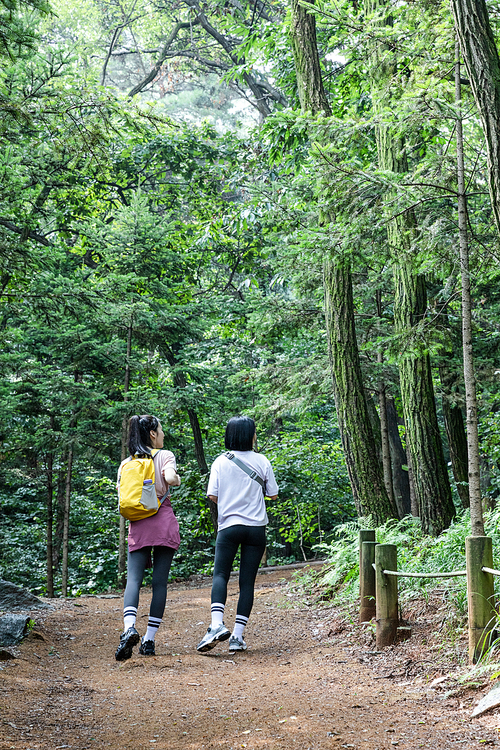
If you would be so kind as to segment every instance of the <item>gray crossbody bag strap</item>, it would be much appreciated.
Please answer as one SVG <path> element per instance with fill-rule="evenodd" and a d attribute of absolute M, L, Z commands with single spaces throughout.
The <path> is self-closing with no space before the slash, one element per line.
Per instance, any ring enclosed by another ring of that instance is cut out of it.
<path fill-rule="evenodd" d="M 249 476 L 259 484 L 265 493 L 266 488 L 266 484 L 265 482 L 256 471 L 252 469 L 246 464 L 233 455 L 235 454 L 227 452 L 222 455 L 224 455 L 231 461 L 232 461 Z"/>

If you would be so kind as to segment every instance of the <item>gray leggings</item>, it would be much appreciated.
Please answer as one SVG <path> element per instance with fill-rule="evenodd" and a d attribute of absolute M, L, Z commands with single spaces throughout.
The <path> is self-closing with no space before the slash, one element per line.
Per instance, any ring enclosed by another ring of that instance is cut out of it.
<path fill-rule="evenodd" d="M 139 594 L 146 567 L 150 559 L 151 552 L 154 548 L 153 561 L 152 598 L 149 616 L 162 619 L 165 607 L 167 594 L 167 584 L 169 572 L 175 550 L 169 547 L 159 546 L 153 547 L 149 546 L 128 553 L 127 583 L 124 595 L 124 609 L 128 606 L 138 608 Z"/>

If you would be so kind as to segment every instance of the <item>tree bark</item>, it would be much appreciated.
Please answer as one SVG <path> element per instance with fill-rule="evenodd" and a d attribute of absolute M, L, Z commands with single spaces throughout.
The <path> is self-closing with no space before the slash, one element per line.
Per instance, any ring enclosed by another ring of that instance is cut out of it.
<path fill-rule="evenodd" d="M 382 523 L 390 517 L 397 517 L 397 509 L 388 497 L 384 485 L 380 463 L 376 454 L 374 435 L 371 427 L 363 384 L 355 328 L 351 270 L 349 262 L 345 259 L 328 258 L 324 264 L 325 309 L 330 359 L 336 407 L 344 454 L 355 504 L 359 515 L 371 515 L 376 523 Z M 322 111 L 327 117 L 331 112 L 323 87 L 319 57 L 317 49 L 315 18 L 301 7 L 297 0 L 293 0 L 291 32 L 292 48 L 302 111 L 317 115 Z"/>
<path fill-rule="evenodd" d="M 408 340 L 413 351 L 403 354 L 400 360 L 399 368 L 407 447 L 420 519 L 425 533 L 437 535 L 449 525 L 455 514 L 438 425 L 430 361 L 427 352 L 418 352 L 418 342 L 412 340 L 412 332 L 426 313 L 426 290 L 424 277 L 414 273 L 412 261 L 412 246 L 417 226 L 416 217 L 411 209 L 388 222 L 387 227 L 389 250 L 394 260 L 393 271 L 395 290 L 394 313 L 396 333 Z M 392 127 L 383 122 L 383 106 L 387 104 L 391 89 L 389 82 L 398 71 L 393 55 L 378 44 L 373 45 L 370 61 L 370 81 L 375 111 L 379 111 L 380 119 L 375 128 L 379 167 L 388 172 L 403 173 L 408 171 L 404 138 Z M 386 0 L 365 0 L 367 13 L 386 8 Z M 380 24 L 391 25 L 392 19 L 388 15 Z"/>
<path fill-rule="evenodd" d="M 69 540 L 70 505 L 73 459 L 74 449 L 71 443 L 68 452 L 68 458 L 66 474 L 64 511 L 63 526 L 62 555 L 62 571 L 61 594 L 63 597 L 67 597 L 68 585 L 68 562 Z"/>
<path fill-rule="evenodd" d="M 378 384 L 378 392 L 380 423 L 381 448 L 384 482 L 391 505 L 395 503 L 392 474 L 390 446 L 388 425 L 385 384 L 381 378 Z M 382 302 L 380 290 L 377 290 L 376 296 L 377 316 L 381 322 L 382 317 Z M 384 360 L 383 353 L 380 349 L 377 353 L 377 361 L 381 366 Z"/>
<path fill-rule="evenodd" d="M 461 111 L 460 48 L 457 42 L 456 47 L 455 82 L 457 112 L 456 129 L 457 157 L 458 210 L 462 303 L 462 330 L 464 378 L 466 397 L 468 464 L 468 473 L 472 536 L 484 536 L 484 523 L 482 511 L 480 480 L 480 464 L 476 386 L 472 345 L 472 325 L 469 253 L 467 229 L 467 205 L 464 164 L 463 133 Z M 477 1 L 478 10 L 482 7 L 482 0 Z M 497 139 L 500 134 L 500 129 L 494 134 Z M 480 28 L 479 36 L 484 32 Z M 500 119 L 500 111 L 496 115 Z M 498 52 L 495 57 L 498 61 Z M 500 105 L 500 96 L 497 103 Z"/>
<path fill-rule="evenodd" d="M 393 397 L 386 394 L 386 407 L 391 456 L 394 496 L 400 519 L 411 513 L 411 502 L 409 473 L 408 468 L 404 469 L 403 466 L 408 467 L 407 455 L 403 447 L 398 428 L 398 417 Z"/>
<path fill-rule="evenodd" d="M 388 427 L 386 399 L 385 386 L 382 380 L 379 385 L 379 393 L 378 391 L 382 450 L 382 462 L 384 482 L 389 499 L 391 504 L 395 504 L 392 473 L 390 446 Z"/>
<path fill-rule="evenodd" d="M 369 418 L 362 378 L 354 321 L 354 311 L 351 274 L 349 264 L 340 260 L 325 262 L 324 272 L 325 276 L 326 318 L 331 366 L 333 376 L 336 407 L 344 454 L 355 504 L 359 515 L 372 516 L 377 525 L 392 517 L 398 517 L 397 508 L 390 500 L 385 489 L 381 468 L 376 453 L 375 442 Z"/>
<path fill-rule="evenodd" d="M 381 426 L 381 422 L 374 399 L 365 387 L 365 398 L 367 406 L 368 414 L 373 435 L 374 443 L 374 448 L 376 453 L 377 459 L 382 467 L 382 449 Z"/>
<path fill-rule="evenodd" d="M 439 368 L 442 393 L 442 408 L 453 473 L 458 493 L 463 507 L 470 508 L 468 484 L 468 462 L 467 439 L 461 407 L 454 400 L 453 384 L 454 386 L 456 377 L 446 364 L 441 364 Z"/>
<path fill-rule="evenodd" d="M 208 471 L 204 450 L 202 434 L 196 410 L 189 406 L 185 407 L 189 418 L 193 436 L 195 455 L 199 470 L 202 475 L 206 475 Z M 182 390 L 187 387 L 187 380 L 185 374 L 181 371 L 174 371 L 173 380 L 175 386 Z M 167 360 L 172 368 L 176 368 L 176 356 L 170 347 L 166 347 L 165 352 Z"/>
<path fill-rule="evenodd" d="M 500 59 L 489 17 L 486 0 L 452 0 L 452 6 L 456 28 L 470 84 L 480 115 L 486 143 L 489 188 L 494 218 L 497 230 L 500 234 Z"/>
<path fill-rule="evenodd" d="M 54 598 L 53 553 L 53 465 L 53 453 L 49 452 L 47 456 L 47 524 L 46 528 L 47 538 L 47 549 L 46 564 L 47 574 L 46 595 L 50 598 Z"/>
<path fill-rule="evenodd" d="M 317 47 L 316 24 L 315 16 L 299 4 L 299 0 L 292 0 L 291 9 L 291 21 L 290 34 L 296 72 L 297 85 L 301 109 L 305 112 L 309 111 L 315 114 L 321 112 L 328 116 L 332 113 L 327 99 L 322 80 L 319 56 Z"/>
<path fill-rule="evenodd" d="M 399 364 L 401 389 L 406 435 L 407 451 L 410 455 L 410 463 L 419 515 L 424 532 L 437 536 L 450 524 L 455 515 L 446 463 L 444 457 L 437 416 L 429 354 L 424 352 L 417 355 L 404 355 Z M 396 330 L 407 335 L 412 326 L 424 315 L 426 307 L 426 293 L 424 277 L 414 274 L 409 262 L 400 265 L 395 273 L 396 289 L 395 306 Z"/>
<path fill-rule="evenodd" d="M 126 583 L 127 545 L 127 523 L 125 518 L 120 513 L 119 522 L 119 546 L 118 565 L 117 582 L 118 586 L 124 587 Z M 130 362 L 132 345 L 133 323 L 133 315 L 131 315 L 130 321 L 127 330 L 127 345 L 126 360 L 124 382 L 124 391 L 123 400 L 126 405 L 128 399 L 128 393 L 130 385 L 130 375 L 131 371 Z M 128 453 L 127 443 L 128 431 L 128 422 L 129 414 L 125 411 L 122 422 L 121 447 L 121 461 L 126 460 Z"/>

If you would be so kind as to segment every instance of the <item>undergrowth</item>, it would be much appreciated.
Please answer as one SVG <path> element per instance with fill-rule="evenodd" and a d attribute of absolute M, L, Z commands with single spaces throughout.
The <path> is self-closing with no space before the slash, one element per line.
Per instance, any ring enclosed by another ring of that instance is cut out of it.
<path fill-rule="evenodd" d="M 339 605 L 351 604 L 359 596 L 359 530 L 375 528 L 377 542 L 396 544 L 398 557 L 398 570 L 416 573 L 432 573 L 465 570 L 465 538 L 470 535 L 470 514 L 464 511 L 438 538 L 429 537 L 422 532 L 419 519 L 409 516 L 399 521 L 392 519 L 381 526 L 375 527 L 370 518 L 363 518 L 338 526 L 332 543 L 317 546 L 318 551 L 327 558 L 327 564 L 318 572 L 306 572 L 297 576 L 296 583 L 304 595 L 312 595 L 316 601 L 328 601 L 332 604 Z M 399 597 L 401 604 L 420 597 L 427 600 L 432 591 L 438 587 L 442 591 L 444 586 L 448 600 L 460 615 L 465 615 L 467 607 L 466 578 L 461 577 L 446 579 L 424 579 L 398 578 Z M 500 567 L 500 509 L 491 511 L 485 515 L 485 534 L 493 538 L 494 568 Z M 497 586 L 500 579 L 494 578 Z"/>

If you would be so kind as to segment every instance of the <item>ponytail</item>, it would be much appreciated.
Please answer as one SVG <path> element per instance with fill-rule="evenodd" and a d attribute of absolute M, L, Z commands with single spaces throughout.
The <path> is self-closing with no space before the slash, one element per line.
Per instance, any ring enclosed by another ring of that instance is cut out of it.
<path fill-rule="evenodd" d="M 159 424 L 159 420 L 155 417 L 151 415 L 141 415 L 143 416 L 133 415 L 129 421 L 129 436 L 128 447 L 131 456 L 137 455 L 139 457 L 151 457 L 151 441 L 150 430 L 157 431 Z"/>

